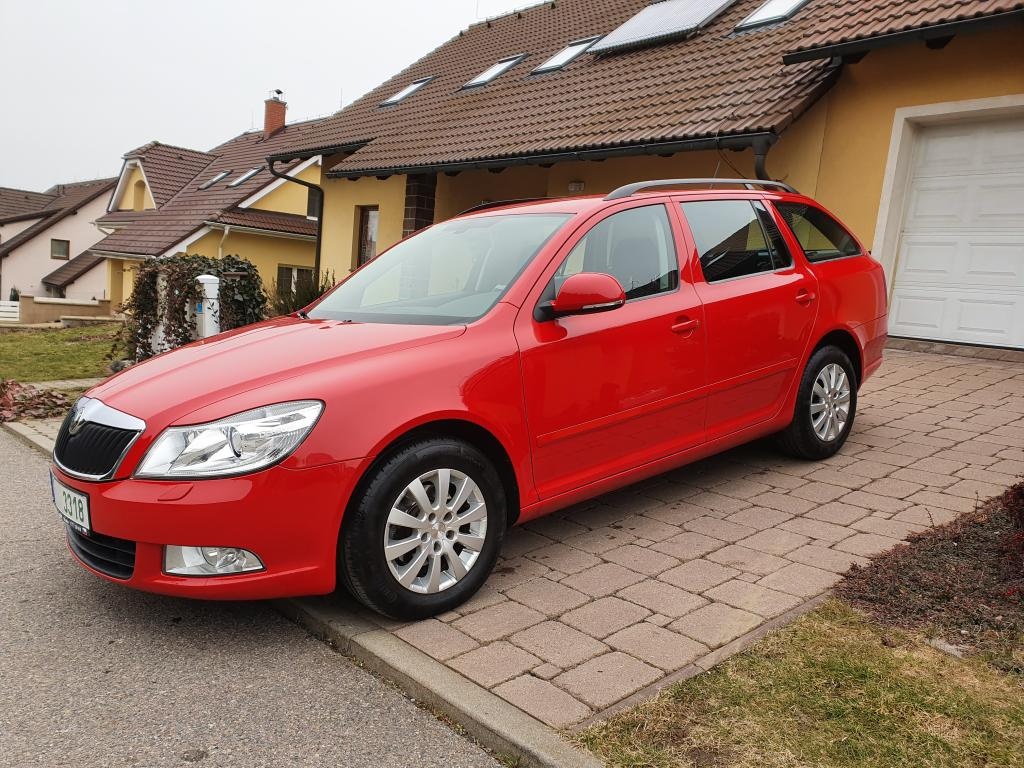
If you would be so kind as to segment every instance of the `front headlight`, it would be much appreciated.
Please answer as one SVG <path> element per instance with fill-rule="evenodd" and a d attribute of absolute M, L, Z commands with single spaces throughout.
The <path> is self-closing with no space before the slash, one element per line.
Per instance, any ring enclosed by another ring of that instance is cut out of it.
<path fill-rule="evenodd" d="M 287 457 L 303 440 L 315 424 L 324 407 L 320 401 L 301 401 L 272 405 L 251 410 L 214 422 L 202 425 L 167 428 L 148 451 L 135 475 L 140 478 L 200 478 L 242 474 L 263 469 Z"/>

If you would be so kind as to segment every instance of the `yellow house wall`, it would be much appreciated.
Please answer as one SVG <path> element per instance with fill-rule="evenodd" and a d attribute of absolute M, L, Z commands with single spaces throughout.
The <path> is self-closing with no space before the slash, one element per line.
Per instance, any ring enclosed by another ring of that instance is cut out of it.
<path fill-rule="evenodd" d="M 306 216 L 307 211 L 307 203 L 308 189 L 298 184 L 286 182 L 256 202 L 252 204 L 251 208 Z M 296 178 L 313 183 L 320 183 L 321 167 L 315 164 L 296 175 Z"/>
<path fill-rule="evenodd" d="M 324 220 L 322 224 L 322 270 L 333 272 L 338 280 L 345 276 L 355 267 L 357 245 L 359 206 L 379 205 L 380 215 L 378 234 L 378 251 L 382 250 L 401 240 L 403 230 L 406 176 L 393 176 L 383 180 L 372 178 L 362 178 L 355 181 L 344 179 L 326 179 L 322 183 L 325 192 L 324 209 Z"/>
<path fill-rule="evenodd" d="M 140 181 L 145 182 L 145 178 L 141 170 L 137 167 L 132 167 L 128 173 L 127 179 L 122 190 L 121 196 L 117 202 L 116 210 L 134 210 L 134 196 L 135 184 Z M 156 207 L 147 184 L 144 201 L 144 210 L 150 210 Z"/>
<path fill-rule="evenodd" d="M 821 167 L 815 197 L 835 211 L 870 248 L 875 231 L 895 111 L 906 107 L 1024 93 L 1024 26 L 1018 23 L 1003 29 L 955 37 L 944 50 L 929 50 L 920 42 L 870 52 L 860 63 L 846 66 L 840 80 L 828 95 L 821 151 Z"/>
<path fill-rule="evenodd" d="M 224 241 L 221 251 L 222 231 L 213 231 L 189 246 L 186 252 L 190 255 L 200 255 L 215 259 L 223 255 L 235 255 L 252 262 L 259 272 L 265 288 L 269 291 L 277 279 L 277 267 L 281 265 L 312 267 L 314 262 L 315 248 L 313 241 L 279 237 L 232 231 Z"/>

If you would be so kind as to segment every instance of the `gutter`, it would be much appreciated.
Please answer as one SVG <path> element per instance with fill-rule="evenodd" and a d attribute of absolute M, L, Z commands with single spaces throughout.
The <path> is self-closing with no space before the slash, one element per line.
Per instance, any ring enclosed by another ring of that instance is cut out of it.
<path fill-rule="evenodd" d="M 759 179 L 769 180 L 765 166 L 765 159 L 770 148 L 778 139 L 777 133 L 764 131 L 756 133 L 652 143 L 547 154 L 522 155 L 497 159 L 466 161 L 428 165 L 415 165 L 353 171 L 332 171 L 327 173 L 328 178 L 345 178 L 352 179 L 370 176 L 408 175 L 429 172 L 440 172 L 452 174 L 468 170 L 490 169 L 529 165 L 551 165 L 564 162 L 595 160 L 626 156 L 668 154 L 687 151 L 730 149 L 738 150 L 753 148 L 755 152 L 755 168 Z"/>
<path fill-rule="evenodd" d="M 868 38 L 817 47 L 788 53 L 783 56 L 783 63 L 790 64 L 828 58 L 853 56 L 884 47 L 906 42 L 921 41 L 938 41 L 962 33 L 971 32 L 1003 25 L 1017 19 L 1024 19 L 1024 10 L 1015 10 L 992 15 L 944 23 L 917 29 L 890 33 Z"/>

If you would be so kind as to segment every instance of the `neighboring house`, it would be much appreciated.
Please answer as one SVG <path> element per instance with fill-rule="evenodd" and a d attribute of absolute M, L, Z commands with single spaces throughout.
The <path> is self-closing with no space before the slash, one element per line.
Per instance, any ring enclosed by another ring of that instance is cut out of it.
<path fill-rule="evenodd" d="M 0 299 L 7 300 L 13 287 L 25 295 L 44 297 L 61 297 L 90 300 L 107 298 L 107 280 L 104 270 L 89 269 L 78 272 L 73 290 L 67 291 L 50 277 L 55 271 L 64 270 L 85 250 L 102 237 L 92 222 L 104 212 L 107 197 L 114 184 L 114 178 L 57 185 L 43 193 L 0 189 Z"/>
<path fill-rule="evenodd" d="M 130 295 L 135 265 L 143 259 L 180 254 L 212 256 L 237 255 L 255 263 L 268 290 L 275 284 L 293 285 L 296 280 L 312 274 L 316 227 L 306 189 L 270 175 L 264 157 L 298 140 L 307 123 L 285 125 L 286 104 L 277 98 L 267 99 L 264 130 L 246 132 L 207 152 L 192 150 L 153 142 L 126 154 L 122 171 L 105 210 L 96 223 L 107 233 L 85 256 L 96 263 L 105 262 L 111 299 L 118 306 Z M 321 172 L 314 157 L 277 169 L 317 182 Z"/>
<path fill-rule="evenodd" d="M 781 178 L 835 210 L 875 252 L 888 271 L 893 335 L 1024 348 L 1024 0 L 661 0 L 557 0 L 475 25 L 337 114 L 305 129 L 276 159 L 289 162 L 321 156 L 325 210 L 322 233 L 323 268 L 343 273 L 411 232 L 483 201 L 606 192 L 624 183 L 653 178 L 735 176 Z"/>

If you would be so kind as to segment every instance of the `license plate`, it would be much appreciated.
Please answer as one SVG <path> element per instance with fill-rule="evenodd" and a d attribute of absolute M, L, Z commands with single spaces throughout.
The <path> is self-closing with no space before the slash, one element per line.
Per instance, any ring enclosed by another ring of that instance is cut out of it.
<path fill-rule="evenodd" d="M 58 512 L 64 520 L 83 533 L 88 534 L 91 529 L 90 520 L 89 497 L 85 494 L 76 491 L 62 484 L 51 473 L 51 488 L 53 500 Z"/>

